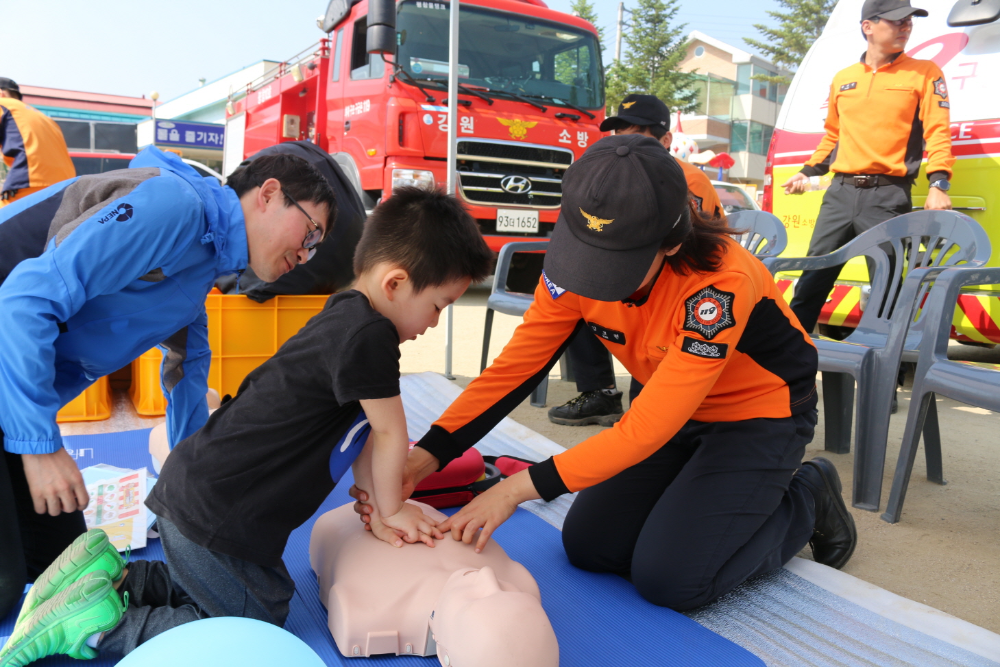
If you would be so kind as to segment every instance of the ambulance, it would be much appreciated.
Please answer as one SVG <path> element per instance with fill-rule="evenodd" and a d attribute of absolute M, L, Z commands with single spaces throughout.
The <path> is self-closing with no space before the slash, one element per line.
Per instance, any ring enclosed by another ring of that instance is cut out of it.
<path fill-rule="evenodd" d="M 970 216 L 985 228 L 993 245 L 992 266 L 1000 266 L 1000 0 L 912 0 L 913 6 L 928 10 L 928 18 L 915 17 L 906 53 L 913 58 L 933 60 L 945 74 L 950 101 L 952 150 L 956 160 L 949 193 L 954 209 Z M 831 82 L 836 72 L 858 61 L 865 48 L 859 20 L 863 0 L 840 0 L 823 31 L 806 56 L 792 81 L 777 121 L 767 157 L 763 208 L 780 217 L 788 232 L 789 244 L 783 256 L 805 257 L 825 190 L 831 183 L 832 173 L 811 179 L 810 192 L 786 196 L 781 185 L 799 171 L 823 138 Z M 1000 285 L 981 286 L 962 294 L 955 315 L 953 337 L 961 341 L 988 344 L 1000 343 Z M 864 307 L 867 272 L 863 258 L 855 258 L 845 267 L 820 316 L 820 323 L 829 327 L 856 327 Z M 914 210 L 922 209 L 928 190 L 925 159 L 912 191 Z M 790 301 L 794 287 L 794 275 L 778 275 L 779 284 Z"/>

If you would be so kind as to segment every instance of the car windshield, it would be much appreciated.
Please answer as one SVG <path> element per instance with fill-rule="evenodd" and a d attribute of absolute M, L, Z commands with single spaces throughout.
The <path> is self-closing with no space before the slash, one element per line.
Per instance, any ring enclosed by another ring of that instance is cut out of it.
<path fill-rule="evenodd" d="M 462 5 L 460 18 L 459 83 L 528 96 L 543 96 L 557 102 L 562 101 L 588 109 L 598 109 L 604 106 L 602 69 L 597 41 L 592 33 L 568 26 Z M 400 6 L 397 20 L 398 42 L 397 63 L 416 79 L 447 80 L 448 70 L 449 14 L 448 5 L 438 2 L 409 0 Z"/>
<path fill-rule="evenodd" d="M 755 210 L 755 206 L 749 195 L 741 188 L 735 186 L 720 184 L 713 184 L 726 213 L 730 213 L 742 210 Z"/>

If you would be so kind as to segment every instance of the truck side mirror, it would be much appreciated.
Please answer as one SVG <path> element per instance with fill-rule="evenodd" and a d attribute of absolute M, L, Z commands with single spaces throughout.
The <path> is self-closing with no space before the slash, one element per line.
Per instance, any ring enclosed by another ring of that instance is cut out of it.
<path fill-rule="evenodd" d="M 1000 0 L 959 0 L 953 7 L 947 19 L 948 26 L 959 27 L 988 24 L 993 22 L 1000 18 Z"/>
<path fill-rule="evenodd" d="M 331 0 L 321 23 L 320 28 L 326 33 L 330 33 L 349 13 L 352 5 L 351 0 Z"/>
<path fill-rule="evenodd" d="M 396 7 L 395 0 L 369 0 L 367 23 L 367 40 L 366 45 L 368 53 L 395 54 L 397 42 L 395 26 L 396 22 Z"/>

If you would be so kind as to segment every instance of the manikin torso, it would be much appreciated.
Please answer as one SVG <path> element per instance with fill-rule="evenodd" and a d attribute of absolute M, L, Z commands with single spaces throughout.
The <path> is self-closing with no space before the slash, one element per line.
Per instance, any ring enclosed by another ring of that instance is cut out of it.
<path fill-rule="evenodd" d="M 349 504 L 320 516 L 313 529 L 310 546 L 310 562 L 318 577 L 320 599 L 329 611 L 329 627 L 340 651 L 349 658 L 385 654 L 436 655 L 444 667 L 487 667 L 513 665 L 529 667 L 555 667 L 558 663 L 558 644 L 541 604 L 538 586 L 526 568 L 509 558 L 500 546 L 491 539 L 481 553 L 447 535 L 434 549 L 418 543 L 397 548 L 376 539 L 362 524 Z M 447 517 L 427 505 L 415 503 L 429 516 L 440 521 Z"/>

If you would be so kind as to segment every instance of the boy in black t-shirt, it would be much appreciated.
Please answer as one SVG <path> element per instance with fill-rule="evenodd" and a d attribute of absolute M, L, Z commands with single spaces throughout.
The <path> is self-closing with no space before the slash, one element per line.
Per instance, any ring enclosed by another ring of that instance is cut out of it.
<path fill-rule="evenodd" d="M 11 665 L 20 665 L 57 652 L 89 658 L 98 644 L 102 652 L 123 655 L 170 628 L 205 617 L 244 616 L 283 626 L 295 586 L 281 558 L 289 534 L 314 513 L 352 463 L 357 487 L 373 492 L 375 503 L 371 524 L 375 536 L 396 546 L 421 541 L 432 547 L 441 534 L 419 509 L 403 502 L 402 476 L 409 445 L 399 386 L 399 345 L 436 326 L 441 310 L 458 299 L 472 281 L 481 281 L 489 272 L 491 255 L 474 221 L 453 196 L 405 187 L 379 206 L 368 219 L 354 257 L 355 289 L 332 296 L 324 308 L 271 358 L 247 376 L 235 396 L 212 415 L 205 427 L 173 448 L 146 503 L 157 515 L 166 561 L 140 561 L 124 564 L 101 530 L 81 536 L 37 581 L 36 607 L 23 616 L 9 642 Z"/>

